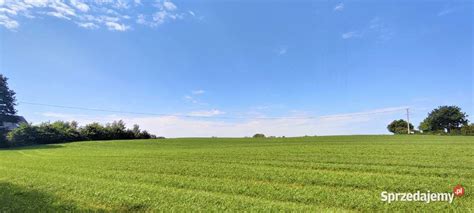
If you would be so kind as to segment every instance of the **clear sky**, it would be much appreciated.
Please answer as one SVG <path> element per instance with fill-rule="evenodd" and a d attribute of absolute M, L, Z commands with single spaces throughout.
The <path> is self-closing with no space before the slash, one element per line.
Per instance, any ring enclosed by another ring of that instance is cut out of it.
<path fill-rule="evenodd" d="M 409 107 L 412 113 L 412 121 L 416 127 L 430 110 L 440 105 L 458 105 L 474 119 L 473 89 L 473 13 L 474 3 L 470 1 L 195 1 L 116 1 L 100 0 L 94 1 L 0 0 L 0 72 L 10 78 L 10 87 L 17 92 L 19 114 L 34 123 L 58 120 L 77 120 L 83 124 L 94 121 L 109 122 L 115 119 L 123 119 L 129 124 L 137 123 L 156 134 L 169 137 L 192 136 L 247 136 L 259 132 L 270 135 L 387 134 L 386 125 L 393 119 L 405 118 L 404 108 Z M 145 115 L 71 109 L 32 105 L 24 102 L 149 113 Z"/>

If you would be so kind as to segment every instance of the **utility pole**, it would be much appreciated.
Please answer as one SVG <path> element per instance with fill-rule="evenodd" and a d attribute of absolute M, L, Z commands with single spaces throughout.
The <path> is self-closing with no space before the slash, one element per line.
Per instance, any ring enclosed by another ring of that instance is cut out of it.
<path fill-rule="evenodd" d="M 406 108 L 407 122 L 407 126 L 408 134 L 411 134 L 410 127 L 409 112 L 409 108 Z"/>

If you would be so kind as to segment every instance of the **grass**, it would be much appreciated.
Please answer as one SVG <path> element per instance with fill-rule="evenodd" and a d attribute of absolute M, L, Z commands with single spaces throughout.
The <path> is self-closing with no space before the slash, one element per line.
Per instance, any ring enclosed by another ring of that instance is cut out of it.
<path fill-rule="evenodd" d="M 57 145 L 48 145 L 7 150 L 0 150 L 0 212 L 93 210 L 98 211 L 152 211 L 156 210 L 175 211 L 193 210 L 204 211 L 383 211 L 391 210 L 412 211 L 416 208 L 425 211 L 457 211 L 464 212 L 473 210 L 474 137 L 420 136 L 335 136 L 329 137 L 276 138 L 260 139 L 222 139 L 218 138 L 149 140 L 102 142 L 81 142 Z M 402 192 L 430 191 L 435 192 L 450 192 L 458 184 L 462 184 L 467 193 L 450 204 L 445 202 L 426 203 L 416 202 L 397 202 L 388 204 L 379 200 L 381 191 Z"/>

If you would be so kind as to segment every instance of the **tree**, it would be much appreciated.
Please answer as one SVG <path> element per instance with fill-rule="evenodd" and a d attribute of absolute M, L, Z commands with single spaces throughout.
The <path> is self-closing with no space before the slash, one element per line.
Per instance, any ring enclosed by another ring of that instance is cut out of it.
<path fill-rule="evenodd" d="M 260 133 L 258 133 L 254 135 L 253 138 L 265 138 L 265 135 Z"/>
<path fill-rule="evenodd" d="M 391 132 L 395 134 L 408 134 L 407 123 L 407 121 L 406 121 L 402 119 L 398 120 L 395 120 L 390 123 L 387 127 L 387 129 Z M 414 128 L 414 127 L 410 122 L 409 127 L 410 125 L 410 130 L 413 130 Z"/>
<path fill-rule="evenodd" d="M 135 138 L 140 138 L 141 132 L 140 128 L 138 124 L 134 124 L 132 130 L 133 133 Z"/>
<path fill-rule="evenodd" d="M 8 115 L 12 116 L 16 114 L 16 110 L 15 109 L 16 103 L 15 92 L 8 87 L 8 78 L 4 77 L 1 73 L 0 75 L 0 114 L 3 115 Z"/>
<path fill-rule="evenodd" d="M 81 135 L 87 140 L 107 140 L 108 138 L 106 128 L 101 125 L 100 124 L 95 122 L 87 125 L 79 129 Z"/>
<path fill-rule="evenodd" d="M 17 117 L 15 116 L 16 112 L 15 108 L 16 102 L 15 96 L 15 92 L 8 87 L 8 78 L 7 78 L 1 74 L 0 75 L 0 123 L 7 122 L 17 122 Z M 0 128 L 0 147 L 4 147 L 7 145 L 6 142 L 6 135 L 8 132 L 8 130 L 4 128 Z"/>
<path fill-rule="evenodd" d="M 452 130 L 460 130 L 463 125 L 468 125 L 468 121 L 466 113 L 461 111 L 461 108 L 457 106 L 441 106 L 436 109 L 432 110 L 428 115 L 428 117 L 423 120 L 420 124 L 420 129 L 427 132 L 440 131 L 451 133 Z"/>

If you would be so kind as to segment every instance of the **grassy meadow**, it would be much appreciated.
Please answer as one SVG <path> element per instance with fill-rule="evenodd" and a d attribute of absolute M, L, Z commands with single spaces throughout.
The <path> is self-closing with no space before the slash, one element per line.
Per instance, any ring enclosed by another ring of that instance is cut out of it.
<path fill-rule="evenodd" d="M 182 211 L 186 210 L 209 211 L 360 211 L 413 210 L 417 208 L 426 211 L 473 211 L 474 200 L 472 195 L 474 174 L 474 137 L 450 136 L 329 136 L 325 137 L 274 138 L 259 139 L 247 138 L 232 139 L 208 138 L 90 142 L 81 142 L 0 150 L 0 212 L 92 210 L 97 211 Z M 414 192 L 418 191 L 449 192 L 458 184 L 462 184 L 467 193 L 450 204 L 445 202 L 424 203 L 420 202 L 403 202 L 385 203 L 380 200 L 381 191 L 396 192 Z"/>

